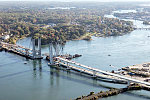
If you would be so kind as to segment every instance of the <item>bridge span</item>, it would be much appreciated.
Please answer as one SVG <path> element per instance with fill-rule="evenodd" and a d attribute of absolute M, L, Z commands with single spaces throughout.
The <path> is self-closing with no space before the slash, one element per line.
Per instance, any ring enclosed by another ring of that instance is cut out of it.
<path fill-rule="evenodd" d="M 148 82 L 143 81 L 135 79 L 128 77 L 126 77 L 122 75 L 116 74 L 109 72 L 105 71 L 95 68 L 90 67 L 76 62 L 74 61 L 69 60 L 59 57 L 53 57 L 57 59 L 56 63 L 60 63 L 58 64 L 66 66 L 69 69 L 74 69 L 79 71 L 82 72 L 92 75 L 94 77 L 98 77 L 110 79 L 118 81 L 127 81 L 129 84 L 130 82 L 139 83 L 145 85 L 150 86 L 150 83 Z M 33 49 L 28 48 L 14 44 L 11 44 L 0 41 L 0 47 L 5 50 L 11 52 L 12 52 L 19 55 L 32 59 L 42 59 L 43 57 L 41 55 L 41 42 L 39 38 L 38 45 L 38 50 L 35 49 L 35 41 L 33 38 Z M 50 65 L 53 65 L 53 63 L 54 62 L 50 61 Z M 74 64 L 75 66 L 70 65 L 70 64 Z"/>
<path fill-rule="evenodd" d="M 38 50 L 35 49 L 35 39 L 32 39 L 32 47 L 33 45 L 32 49 L 24 47 L 24 46 L 17 45 L 15 44 L 11 44 L 4 42 L 0 41 L 0 46 L 1 50 L 3 50 L 14 53 L 21 56 L 32 59 L 42 59 L 43 57 L 41 55 L 41 40 L 39 37 L 38 42 Z"/>
<path fill-rule="evenodd" d="M 93 75 L 96 75 L 97 73 L 101 73 L 105 75 L 114 76 L 111 78 L 117 77 L 117 78 L 125 80 L 129 83 L 133 82 L 134 83 L 141 83 L 139 84 L 150 86 L 150 83 L 148 82 L 146 82 L 135 79 L 123 76 L 123 75 L 116 74 L 108 72 L 95 68 L 90 67 L 76 62 L 74 61 L 68 60 L 60 57 L 56 57 L 58 60 L 58 62 L 66 62 L 67 63 L 67 67 L 72 68 L 73 68 L 73 66 L 70 66 L 69 63 L 72 64 L 79 66 L 79 67 L 75 67 L 77 70 L 80 70 L 80 67 L 82 67 L 82 68 L 86 70 L 83 70 L 82 71 L 90 70 L 93 71 Z M 58 63 L 61 64 L 63 63 Z"/>

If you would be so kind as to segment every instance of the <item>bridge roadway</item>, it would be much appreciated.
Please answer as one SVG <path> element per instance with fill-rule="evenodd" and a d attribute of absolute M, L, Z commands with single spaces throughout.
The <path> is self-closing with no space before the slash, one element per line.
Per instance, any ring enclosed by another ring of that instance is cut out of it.
<path fill-rule="evenodd" d="M 99 79 L 104 81 L 107 82 L 111 82 L 121 84 L 127 84 L 127 81 L 124 80 L 113 76 L 107 75 L 101 74 L 103 73 L 98 73 L 91 71 L 87 69 L 81 68 L 74 66 L 66 64 L 62 62 L 59 62 L 59 64 L 64 66 L 67 67 L 67 70 L 73 70 L 77 71 L 81 73 L 85 73 L 86 74 L 91 76 L 89 77 L 97 78 L 99 81 Z"/>
<path fill-rule="evenodd" d="M 4 42 L 0 42 L 0 44 L 4 45 L 9 47 L 20 48 L 27 50 L 31 50 L 32 52 L 32 49 L 24 47 L 19 45 L 6 43 Z"/>
<path fill-rule="evenodd" d="M 40 55 L 36 55 L 40 53 L 39 52 L 38 50 L 34 50 L 35 54 L 36 54 L 34 58 L 33 55 L 33 50 L 29 48 L 24 47 L 19 45 L 6 43 L 1 41 L 0 40 L 0 44 L 1 48 L 2 48 L 9 51 L 10 52 L 12 52 L 21 56 L 26 57 L 32 59 L 40 59 L 44 58 Z"/>
<path fill-rule="evenodd" d="M 96 72 L 103 73 L 104 74 L 113 76 L 117 77 L 121 79 L 128 80 L 126 81 L 138 83 L 150 86 L 150 83 L 138 80 L 131 78 L 130 78 L 120 75 L 108 72 L 98 69 L 87 66 L 79 63 L 77 63 L 73 61 L 68 60 L 60 57 L 56 57 L 56 58 L 65 62 L 74 64 L 80 66 L 80 67 L 88 69 Z M 11 49 L 14 53 L 15 52 L 19 54 L 19 49 L 17 48 L 27 49 L 25 50 L 29 50 L 33 51 L 30 49 L 26 48 L 22 46 L 15 45 L 6 43 L 4 42 L 0 42 L 0 43 L 3 49 L 3 45 L 4 47 L 5 48 L 10 49 L 8 48 L 7 47 L 7 46 L 9 47 L 13 47 Z M 23 57 L 25 54 L 24 55 L 25 51 L 20 50 L 20 52 L 22 52 Z M 15 50 L 14 48 L 15 46 Z M 30 52 L 29 54 L 31 54 Z"/>
<path fill-rule="evenodd" d="M 130 84 L 130 82 L 139 83 L 145 85 L 150 86 L 150 83 L 138 80 L 131 78 L 120 75 L 108 72 L 98 69 L 87 66 L 79 63 L 74 62 L 76 61 L 72 61 L 59 57 L 55 57 L 58 59 L 65 62 L 77 65 L 82 67 L 83 68 L 84 68 L 98 72 L 108 75 L 114 76 L 119 78 L 122 79 L 123 79 L 129 82 Z"/>

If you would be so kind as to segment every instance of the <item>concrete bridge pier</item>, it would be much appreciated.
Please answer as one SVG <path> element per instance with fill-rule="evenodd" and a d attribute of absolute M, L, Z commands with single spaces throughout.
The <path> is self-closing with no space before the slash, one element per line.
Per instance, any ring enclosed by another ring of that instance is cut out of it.
<path fill-rule="evenodd" d="M 25 49 L 26 55 L 29 56 L 29 50 L 27 49 Z"/>
<path fill-rule="evenodd" d="M 93 78 L 96 78 L 96 73 L 97 73 L 94 69 L 93 71 Z"/>
<path fill-rule="evenodd" d="M 70 70 L 68 61 L 67 64 L 67 70 Z"/>
<path fill-rule="evenodd" d="M 50 61 L 50 65 L 54 65 L 53 56 L 53 50 L 52 43 L 50 43 L 49 46 L 49 53 Z"/>
<path fill-rule="evenodd" d="M 41 38 L 39 36 L 38 41 L 38 56 L 41 57 Z"/>
<path fill-rule="evenodd" d="M 32 54 L 34 60 L 36 57 L 35 44 L 35 39 L 32 39 L 32 47 L 33 45 L 32 50 Z"/>
<path fill-rule="evenodd" d="M 128 80 L 128 87 L 131 83 L 132 82 Z"/>
<path fill-rule="evenodd" d="M 34 59 L 38 58 L 42 58 L 41 53 L 41 38 L 39 36 L 38 41 L 38 50 L 36 50 L 35 45 L 35 39 L 33 37 L 32 42 L 32 58 Z"/>

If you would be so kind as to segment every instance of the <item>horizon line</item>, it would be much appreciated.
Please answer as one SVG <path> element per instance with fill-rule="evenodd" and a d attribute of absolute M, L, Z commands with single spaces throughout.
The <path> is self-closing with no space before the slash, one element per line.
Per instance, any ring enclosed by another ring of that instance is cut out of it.
<path fill-rule="evenodd" d="M 78 1 L 76 0 L 68 1 L 54 0 L 49 0 L 51 1 L 47 0 L 0 0 L 0 2 L 95 2 L 106 3 L 110 3 L 117 2 L 118 3 L 127 2 L 125 3 L 130 2 L 137 2 L 135 3 L 144 2 L 150 2 L 150 1 L 136 1 L 134 0 L 130 1 L 132 0 L 128 1 L 129 0 L 125 1 L 101 1 L 93 0 L 95 1 L 91 0 L 86 1 L 84 0 Z"/>

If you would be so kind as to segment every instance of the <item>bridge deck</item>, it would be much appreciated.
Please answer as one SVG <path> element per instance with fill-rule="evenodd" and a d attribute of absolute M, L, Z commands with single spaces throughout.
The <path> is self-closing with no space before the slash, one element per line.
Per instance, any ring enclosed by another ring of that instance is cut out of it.
<path fill-rule="evenodd" d="M 122 79 L 114 77 L 115 76 L 106 75 L 99 73 L 95 73 L 92 71 L 85 69 L 74 66 L 65 64 L 66 63 L 58 62 L 59 64 L 65 66 L 69 69 L 72 69 L 80 72 L 83 73 L 90 75 L 93 77 L 95 77 L 103 79 L 111 80 L 115 82 L 122 83 L 128 83 Z"/>
<path fill-rule="evenodd" d="M 65 62 L 77 65 L 83 68 L 95 71 L 99 73 L 103 73 L 103 74 L 112 76 L 122 79 L 126 80 L 131 82 L 138 83 L 150 86 L 150 83 L 148 82 L 141 81 L 136 79 L 131 78 L 120 75 L 108 72 L 98 69 L 94 68 L 84 65 L 83 65 L 79 63 L 77 63 L 73 61 L 69 61 L 69 60 L 58 57 L 55 57 L 58 59 Z"/>
<path fill-rule="evenodd" d="M 39 56 L 33 57 L 32 49 L 21 46 L 15 44 L 11 44 L 3 42 L 0 42 L 0 45 L 2 49 L 6 49 L 5 50 L 16 54 L 30 59 L 41 59 L 44 57 Z M 35 52 L 38 52 L 36 49 Z"/>

